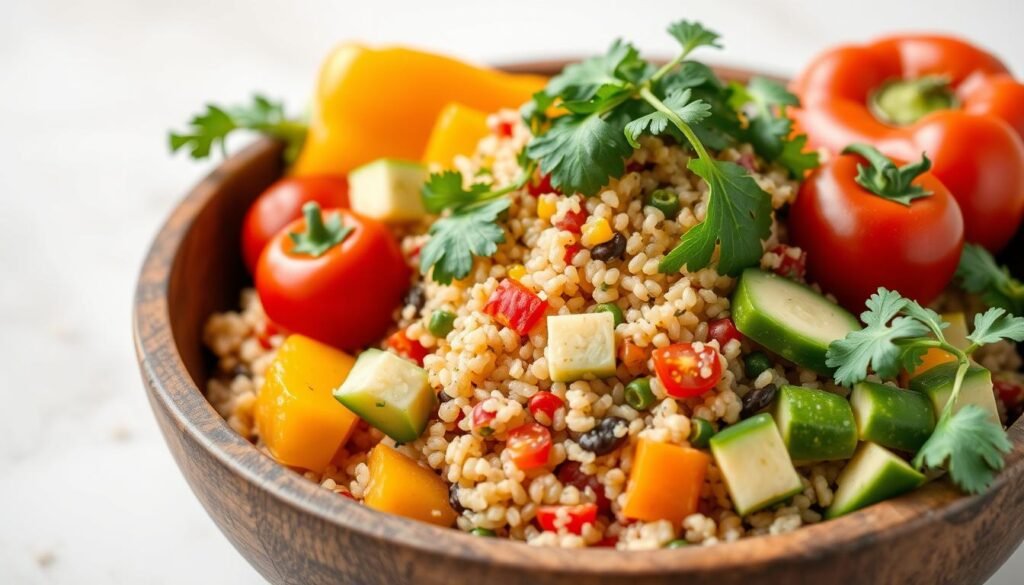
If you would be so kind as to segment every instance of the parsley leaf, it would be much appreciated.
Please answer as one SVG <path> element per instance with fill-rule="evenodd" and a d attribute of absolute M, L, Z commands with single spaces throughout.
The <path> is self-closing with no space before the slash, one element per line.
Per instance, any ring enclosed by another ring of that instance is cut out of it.
<path fill-rule="evenodd" d="M 609 85 L 624 86 L 628 83 L 624 78 L 627 72 L 643 65 L 636 47 L 617 39 L 605 54 L 566 66 L 561 73 L 552 78 L 544 91 L 548 96 L 559 97 L 566 101 L 585 101 L 593 98 L 601 87 Z"/>
<path fill-rule="evenodd" d="M 667 30 L 670 35 L 679 42 L 682 47 L 684 56 L 699 47 L 704 46 L 716 48 L 722 48 L 718 41 L 721 36 L 717 33 L 704 27 L 699 22 L 691 21 L 681 20 L 670 24 Z"/>
<path fill-rule="evenodd" d="M 497 245 L 505 241 L 505 231 L 497 224 L 498 216 L 509 208 L 511 201 L 507 198 L 499 198 L 489 201 L 464 207 L 449 216 L 438 219 L 429 229 L 430 237 L 420 252 L 420 268 L 423 273 L 431 272 L 434 281 L 444 284 L 451 284 L 452 280 L 466 277 L 472 269 L 475 256 L 491 256 L 497 251 Z"/>
<path fill-rule="evenodd" d="M 698 158 L 690 160 L 688 168 L 707 182 L 709 187 L 708 202 L 705 220 L 687 231 L 682 237 L 680 244 L 662 259 L 658 269 L 665 274 L 677 272 L 685 265 L 690 272 L 705 268 L 710 262 L 717 242 L 721 245 L 718 270 L 722 274 L 735 275 L 745 268 L 758 262 L 763 252 L 761 241 L 769 237 L 771 226 L 771 201 L 767 195 L 747 173 L 743 167 L 730 162 Z"/>
<path fill-rule="evenodd" d="M 770 161 L 775 161 L 782 165 L 795 177 L 802 177 L 806 171 L 819 165 L 817 153 L 804 151 L 806 136 L 802 135 L 791 138 L 792 122 L 785 114 L 787 108 L 799 106 L 798 98 L 779 83 L 763 77 L 753 77 L 746 86 L 736 83 L 732 84 L 731 105 L 738 110 L 746 107 L 748 124 L 744 132 L 744 139 L 751 143 L 758 155 Z"/>
<path fill-rule="evenodd" d="M 693 125 L 711 115 L 711 106 L 699 100 L 690 101 L 691 89 L 673 91 L 662 103 L 670 109 L 684 122 Z M 629 144 L 634 148 L 639 148 L 637 138 L 645 132 L 655 135 L 665 132 L 669 124 L 669 117 L 659 110 L 630 122 L 626 125 L 624 131 Z"/>
<path fill-rule="evenodd" d="M 1000 307 L 1015 315 L 1024 316 L 1024 284 L 1011 276 L 1007 268 L 999 265 L 986 249 L 976 244 L 965 244 L 956 273 L 963 289 L 970 293 L 979 294 L 984 302 L 991 307 Z"/>
<path fill-rule="evenodd" d="M 974 346 L 980 346 L 998 342 L 1002 340 L 1024 341 L 1024 318 L 1011 315 L 1001 308 L 991 308 L 985 312 L 975 315 L 974 330 L 966 337 Z"/>
<path fill-rule="evenodd" d="M 932 468 L 946 467 L 954 483 L 968 493 L 975 494 L 983 492 L 993 481 L 996 473 L 1004 467 L 1004 455 L 1012 451 L 1012 446 L 1002 428 L 991 420 L 988 413 L 976 405 L 970 404 L 964 406 L 953 416 L 940 418 L 932 435 L 915 456 L 913 463 L 919 469 L 925 466 Z"/>
<path fill-rule="evenodd" d="M 481 183 L 474 183 L 467 189 L 463 189 L 463 177 L 461 173 L 456 171 L 447 170 L 440 173 L 431 174 L 427 182 L 423 185 L 421 193 L 425 209 L 431 213 L 439 213 L 447 208 L 458 208 L 476 202 L 489 191 L 489 187 Z"/>
<path fill-rule="evenodd" d="M 272 101 L 261 95 L 255 94 L 250 104 L 227 108 L 208 103 L 204 111 L 193 116 L 189 122 L 189 130 L 181 133 L 173 132 L 169 133 L 169 143 L 172 153 L 186 148 L 193 159 L 203 159 L 208 157 L 214 148 L 219 149 L 223 156 L 227 157 L 226 144 L 227 137 L 238 130 L 249 130 L 258 132 L 283 141 L 286 145 L 284 155 L 287 162 L 295 160 L 305 138 L 307 128 L 304 122 L 286 117 L 282 103 Z"/>
<path fill-rule="evenodd" d="M 594 194 L 608 182 L 609 177 L 622 175 L 625 168 L 624 159 L 633 151 L 624 133 L 626 121 L 622 116 L 609 116 L 607 120 L 597 113 L 586 115 L 568 115 L 557 118 L 547 132 L 533 139 L 527 147 L 527 154 L 531 159 L 539 161 L 542 173 L 550 175 L 553 186 L 567 193 L 579 192 L 589 196 Z"/>

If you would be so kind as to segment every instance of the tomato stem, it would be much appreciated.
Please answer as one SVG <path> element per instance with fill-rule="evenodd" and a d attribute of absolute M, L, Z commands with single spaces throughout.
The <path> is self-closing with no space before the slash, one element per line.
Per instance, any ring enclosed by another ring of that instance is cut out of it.
<path fill-rule="evenodd" d="M 302 208 L 306 226 L 305 232 L 288 234 L 294 244 L 292 251 L 295 254 L 303 254 L 318 257 L 345 240 L 352 231 L 351 227 L 342 225 L 340 214 L 335 214 L 325 223 L 319 204 L 311 201 L 306 203 Z"/>
<path fill-rule="evenodd" d="M 908 207 L 914 199 L 930 196 L 932 193 L 919 185 L 914 185 L 913 181 L 931 169 L 931 162 L 924 152 L 920 161 L 899 167 L 890 159 L 873 146 L 862 143 L 856 143 L 848 146 L 843 150 L 843 154 L 855 154 L 865 159 L 868 165 L 858 164 L 855 182 L 868 191 L 880 197 Z"/>

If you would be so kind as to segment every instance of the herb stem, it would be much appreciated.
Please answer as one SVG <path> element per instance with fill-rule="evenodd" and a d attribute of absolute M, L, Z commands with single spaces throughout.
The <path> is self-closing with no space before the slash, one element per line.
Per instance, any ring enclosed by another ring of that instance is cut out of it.
<path fill-rule="evenodd" d="M 640 89 L 640 96 L 657 110 L 666 116 L 684 135 L 697 153 L 698 157 L 706 161 L 711 161 L 713 160 L 689 125 L 680 118 L 673 110 L 669 108 L 655 95 L 651 91 L 649 87 L 645 86 Z"/>
<path fill-rule="evenodd" d="M 692 49 L 686 49 L 675 58 L 665 64 L 654 73 L 650 79 L 650 83 L 655 83 L 677 66 L 683 62 L 690 53 Z"/>

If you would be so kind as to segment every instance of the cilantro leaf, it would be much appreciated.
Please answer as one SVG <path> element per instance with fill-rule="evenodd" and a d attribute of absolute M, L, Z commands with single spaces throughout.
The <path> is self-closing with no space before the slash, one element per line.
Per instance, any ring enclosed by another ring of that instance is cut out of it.
<path fill-rule="evenodd" d="M 491 256 L 497 251 L 497 245 L 505 241 L 505 231 L 497 224 L 498 216 L 509 208 L 511 201 L 507 198 L 501 198 L 490 201 L 465 207 L 456 211 L 451 216 L 439 218 L 429 229 L 430 237 L 421 250 L 420 267 L 422 273 L 431 272 L 434 281 L 444 284 L 450 284 L 452 280 L 464 278 L 471 272 L 475 256 Z"/>
<path fill-rule="evenodd" d="M 974 330 L 966 337 L 973 345 L 980 346 L 997 342 L 1005 339 L 1019 342 L 1024 340 L 1024 318 L 1011 315 L 1001 308 L 990 308 L 986 312 L 975 315 Z"/>
<path fill-rule="evenodd" d="M 687 124 L 695 124 L 711 115 L 711 106 L 699 100 L 690 101 L 691 89 L 676 90 L 662 102 Z M 638 148 L 637 138 L 645 132 L 655 135 L 664 133 L 669 125 L 669 117 L 659 110 L 627 123 L 624 129 L 626 137 L 631 146 Z"/>
<path fill-rule="evenodd" d="M 737 83 L 731 84 L 732 94 L 729 102 L 736 110 L 748 108 L 748 122 L 743 138 L 751 143 L 758 155 L 770 161 L 775 161 L 784 166 L 795 177 L 800 177 L 808 170 L 818 165 L 817 153 L 803 151 L 806 144 L 806 136 L 790 137 L 792 130 L 792 121 L 786 114 L 786 108 L 799 106 L 798 98 L 778 82 L 762 77 L 753 77 L 746 86 Z"/>
<path fill-rule="evenodd" d="M 1011 276 L 1007 268 L 999 265 L 986 249 L 976 244 L 965 244 L 956 273 L 963 289 L 970 293 L 979 294 L 984 302 L 991 307 L 1000 307 L 1015 315 L 1024 316 L 1024 284 Z"/>
<path fill-rule="evenodd" d="M 702 46 L 717 48 L 722 48 L 718 41 L 721 35 L 711 30 L 706 28 L 698 22 L 683 20 L 671 23 L 667 30 L 670 35 L 679 42 L 682 47 L 682 54 L 685 55 Z"/>
<path fill-rule="evenodd" d="M 560 97 L 565 101 L 585 101 L 593 98 L 601 87 L 608 85 L 625 86 L 628 82 L 627 73 L 644 65 L 636 48 L 630 44 L 617 39 L 605 54 L 587 59 L 567 66 L 557 75 L 549 81 L 545 91 L 551 97 Z"/>
<path fill-rule="evenodd" d="M 205 110 L 193 116 L 189 122 L 189 129 L 184 132 L 170 132 L 169 137 L 169 145 L 172 153 L 185 148 L 193 159 L 203 159 L 209 156 L 214 148 L 219 149 L 223 156 L 227 157 L 226 144 L 227 137 L 238 130 L 252 130 L 280 140 L 286 143 L 285 158 L 289 163 L 296 158 L 305 138 L 307 128 L 304 122 L 286 117 L 282 103 L 273 101 L 261 95 L 255 94 L 250 104 L 228 108 L 208 103 Z"/>
<path fill-rule="evenodd" d="M 721 245 L 718 270 L 721 274 L 736 275 L 743 269 L 758 262 L 763 252 L 761 241 L 770 236 L 772 206 L 770 198 L 747 173 L 744 168 L 734 163 L 711 159 L 697 158 L 689 161 L 688 168 L 707 182 L 709 189 L 707 210 L 705 220 L 687 231 L 682 237 L 680 244 L 665 256 L 659 264 L 661 273 L 676 273 L 685 265 L 690 273 L 702 269 L 710 263 L 717 242 Z"/>
<path fill-rule="evenodd" d="M 595 113 L 588 115 L 567 115 L 557 118 L 547 132 L 533 139 L 526 148 L 529 158 L 540 162 L 541 171 L 551 177 L 552 185 L 565 193 L 581 193 L 588 196 L 593 195 L 608 182 L 609 177 L 618 177 L 625 171 L 624 159 L 633 151 L 624 133 L 626 119 L 622 116 L 603 116 Z"/>
<path fill-rule="evenodd" d="M 468 189 L 463 189 L 463 177 L 461 173 L 456 171 L 447 170 L 440 173 L 431 174 L 428 180 L 422 187 L 421 194 L 425 209 L 431 213 L 439 213 L 447 208 L 458 208 L 478 201 L 480 197 L 489 191 L 489 187 L 481 183 L 472 184 Z"/>
<path fill-rule="evenodd" d="M 966 492 L 973 494 L 981 493 L 993 482 L 996 473 L 1004 467 L 1004 455 L 1012 451 L 1012 446 L 1002 428 L 990 419 L 988 413 L 976 405 L 966 404 L 951 417 L 940 419 L 933 433 L 914 458 L 913 463 L 919 470 L 925 467 L 934 468 L 946 466 L 954 483 Z"/>

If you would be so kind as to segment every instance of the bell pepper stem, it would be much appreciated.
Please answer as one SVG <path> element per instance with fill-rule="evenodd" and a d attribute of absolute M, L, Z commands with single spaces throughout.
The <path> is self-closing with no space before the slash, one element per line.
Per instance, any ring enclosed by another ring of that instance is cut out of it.
<path fill-rule="evenodd" d="M 887 82 L 869 96 L 868 105 L 873 114 L 884 122 L 899 126 L 912 124 L 924 116 L 934 111 L 958 107 L 959 103 L 950 86 L 948 77 L 931 75 L 913 79 L 900 79 Z"/>

